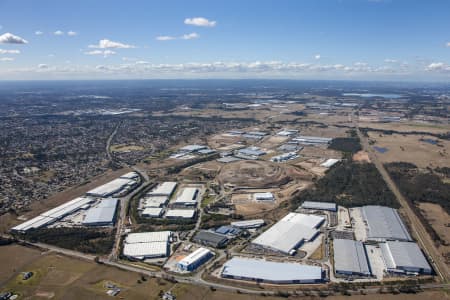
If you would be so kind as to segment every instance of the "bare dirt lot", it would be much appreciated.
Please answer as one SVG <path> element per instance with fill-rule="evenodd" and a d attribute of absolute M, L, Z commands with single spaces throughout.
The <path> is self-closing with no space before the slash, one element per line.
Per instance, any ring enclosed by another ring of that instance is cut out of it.
<path fill-rule="evenodd" d="M 223 166 L 217 178 L 218 181 L 222 184 L 230 184 L 239 187 L 266 188 L 279 186 L 287 183 L 294 178 L 299 178 L 305 175 L 300 170 L 288 165 L 284 165 L 263 161 L 239 161 L 227 164 Z"/>
<path fill-rule="evenodd" d="M 450 149 L 450 141 L 442 140 L 436 138 L 432 136 L 422 135 L 403 135 L 397 134 L 387 135 L 376 132 L 369 132 L 370 140 L 376 141 L 373 146 L 385 148 L 388 150 L 383 153 L 376 153 L 383 163 L 403 161 L 401 162 L 409 162 L 414 164 L 421 168 L 432 167 L 450 167 L 450 154 L 447 149 Z M 423 141 L 423 139 L 428 139 L 433 141 L 437 140 L 437 144 L 433 144 Z"/>
<path fill-rule="evenodd" d="M 447 244 L 446 246 L 442 245 L 439 246 L 439 250 L 443 255 L 446 259 L 447 264 L 450 265 L 450 217 L 448 213 L 442 209 L 442 208 L 439 204 L 427 203 L 420 203 L 419 207 L 423 215 L 439 236 Z"/>

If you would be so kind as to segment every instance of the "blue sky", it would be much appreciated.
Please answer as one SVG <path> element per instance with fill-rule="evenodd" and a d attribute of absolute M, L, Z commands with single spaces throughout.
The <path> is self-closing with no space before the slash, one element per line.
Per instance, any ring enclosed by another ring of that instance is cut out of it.
<path fill-rule="evenodd" d="M 64 1 L 0 0 L 0 79 L 78 79 L 123 78 L 269 78 L 403 80 L 443 81 L 450 79 L 450 1 L 378 0 L 318 0 L 266 1 L 262 0 L 172 1 L 114 1 L 92 0 Z"/>

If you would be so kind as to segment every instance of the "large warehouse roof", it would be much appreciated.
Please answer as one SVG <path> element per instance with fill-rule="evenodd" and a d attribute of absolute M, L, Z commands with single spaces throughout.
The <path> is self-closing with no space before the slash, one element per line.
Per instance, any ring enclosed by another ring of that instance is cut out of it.
<path fill-rule="evenodd" d="M 336 211 L 337 209 L 337 205 L 336 203 L 328 202 L 324 202 L 308 201 L 304 201 L 301 206 L 301 208 L 308 209 L 323 210 Z"/>
<path fill-rule="evenodd" d="M 273 262 L 262 260 L 235 257 L 225 263 L 221 274 L 224 277 L 248 280 L 260 280 L 268 282 L 277 283 L 311 282 L 322 281 L 322 271 L 321 267 L 298 264 L 299 263 L 287 263 Z"/>
<path fill-rule="evenodd" d="M 142 243 L 124 244 L 123 254 L 130 257 L 134 257 L 138 259 L 150 258 L 151 257 L 163 257 L 168 255 L 169 249 L 167 242 L 153 242 L 151 243 Z"/>
<path fill-rule="evenodd" d="M 161 242 L 168 242 L 170 237 L 172 233 L 171 231 L 161 231 L 157 232 L 150 232 L 132 233 L 128 234 L 124 242 L 130 244 L 135 243 L 140 243 Z"/>
<path fill-rule="evenodd" d="M 333 243 L 334 247 L 334 257 L 335 271 L 338 273 L 352 274 L 365 275 L 370 276 L 370 271 L 368 263 L 368 259 L 362 242 L 358 241 L 343 239 L 334 239 Z"/>
<path fill-rule="evenodd" d="M 255 228 L 263 226 L 265 223 L 266 222 L 262 219 L 256 219 L 252 220 L 247 220 L 241 221 L 231 222 L 231 226 L 233 226 L 239 228 Z"/>
<path fill-rule="evenodd" d="M 181 204 L 180 203 L 187 205 L 194 205 L 197 203 L 197 199 L 199 190 L 197 188 L 193 187 L 185 187 L 177 197 L 175 201 L 175 203 Z"/>
<path fill-rule="evenodd" d="M 103 199 L 98 206 L 90 208 L 87 212 L 85 217 L 82 223 L 84 225 L 106 225 L 113 224 L 116 210 L 118 202 L 118 199 L 112 198 Z"/>
<path fill-rule="evenodd" d="M 290 213 L 254 240 L 252 243 L 257 245 L 288 254 L 293 250 L 295 250 L 301 243 L 312 239 L 317 235 L 318 231 L 317 227 L 321 225 L 325 218 L 318 216 L 294 213 Z"/>
<path fill-rule="evenodd" d="M 431 268 L 422 252 L 417 244 L 413 242 L 388 241 L 388 242 L 380 244 L 382 250 L 383 256 L 386 266 L 388 270 L 396 270 L 413 271 L 427 273 L 431 273 Z"/>
<path fill-rule="evenodd" d="M 177 182 L 165 182 L 161 184 L 156 188 L 149 193 L 147 194 L 154 196 L 170 196 L 173 192 L 177 185 Z"/>
<path fill-rule="evenodd" d="M 89 195 L 99 197 L 107 197 L 122 190 L 125 186 L 135 183 L 137 182 L 131 179 L 119 178 L 117 178 L 105 184 L 91 190 L 86 193 Z"/>
<path fill-rule="evenodd" d="M 367 224 L 368 229 L 367 236 L 367 240 L 383 241 L 388 240 L 394 240 L 411 241 L 411 237 L 396 210 L 388 207 L 380 206 L 365 206 L 361 208 L 362 212 L 362 216 Z"/>
<path fill-rule="evenodd" d="M 190 218 L 190 219 L 194 217 L 196 209 L 169 209 L 166 214 L 166 217 L 169 218 Z"/>
<path fill-rule="evenodd" d="M 212 254 L 212 253 L 209 249 L 205 248 L 198 248 L 198 249 L 188 255 L 181 260 L 180 259 L 179 264 L 184 266 L 186 267 L 200 260 L 206 256 Z"/>

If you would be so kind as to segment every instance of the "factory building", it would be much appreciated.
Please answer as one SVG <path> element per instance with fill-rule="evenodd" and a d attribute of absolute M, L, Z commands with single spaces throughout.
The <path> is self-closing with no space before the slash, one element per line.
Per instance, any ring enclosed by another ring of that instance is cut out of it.
<path fill-rule="evenodd" d="M 195 216 L 196 210 L 194 209 L 169 209 L 166 213 L 166 215 L 165 216 L 170 219 L 178 219 L 176 218 L 183 219 L 193 219 Z"/>
<path fill-rule="evenodd" d="M 136 172 L 130 172 L 120 176 L 119 178 L 126 179 L 131 179 L 135 180 L 139 179 L 140 175 Z"/>
<path fill-rule="evenodd" d="M 151 196 L 165 196 L 169 198 L 173 193 L 174 192 L 177 185 L 177 182 L 163 182 L 162 184 L 158 185 L 159 186 L 150 192 L 146 194 L 148 195 Z"/>
<path fill-rule="evenodd" d="M 198 197 L 199 193 L 199 189 L 198 188 L 190 187 L 185 187 L 179 194 L 176 199 L 174 203 L 175 205 L 184 206 L 194 206 L 194 208 L 197 204 Z"/>
<path fill-rule="evenodd" d="M 289 152 L 297 152 L 303 150 L 303 147 L 298 145 L 294 143 L 287 143 L 282 145 L 277 148 L 278 151 Z"/>
<path fill-rule="evenodd" d="M 241 232 L 241 230 L 235 227 L 227 225 L 223 225 L 216 229 L 215 232 L 224 235 L 231 236 L 235 236 L 240 234 Z"/>
<path fill-rule="evenodd" d="M 208 149 L 208 147 L 204 145 L 188 145 L 179 149 L 179 152 L 185 153 L 189 153 L 198 152 L 198 151 Z"/>
<path fill-rule="evenodd" d="M 305 242 L 312 241 L 321 232 L 317 229 L 324 223 L 325 217 L 296 213 L 290 213 L 252 241 L 252 245 L 258 247 L 269 250 L 292 255 L 296 252 L 297 248 L 301 246 Z"/>
<path fill-rule="evenodd" d="M 346 239 L 333 239 L 334 253 L 334 260 L 335 272 L 336 274 L 345 275 L 370 276 L 371 272 L 369 266 L 367 255 L 364 245 L 359 241 L 350 240 Z"/>
<path fill-rule="evenodd" d="M 51 224 L 60 220 L 65 217 L 74 213 L 79 210 L 88 208 L 90 204 L 94 202 L 95 200 L 89 197 L 78 197 L 54 208 L 42 213 L 38 216 L 27 221 L 12 228 L 11 230 L 17 232 L 25 232 L 31 229 L 37 229 Z"/>
<path fill-rule="evenodd" d="M 248 220 L 242 221 L 231 222 L 231 226 L 241 229 L 249 229 L 263 227 L 261 226 L 265 225 L 265 221 L 262 219 L 256 219 L 252 220 Z"/>
<path fill-rule="evenodd" d="M 337 205 L 336 203 L 326 202 L 306 201 L 304 201 L 301 206 L 302 209 L 320 210 L 324 210 L 336 212 L 337 210 Z"/>
<path fill-rule="evenodd" d="M 297 130 L 285 130 L 287 129 L 283 130 L 277 133 L 276 135 L 280 136 L 284 136 L 285 137 L 294 135 L 298 134 L 299 131 Z"/>
<path fill-rule="evenodd" d="M 324 162 L 319 165 L 326 168 L 330 168 L 340 161 L 340 159 L 335 159 L 332 158 L 328 159 Z"/>
<path fill-rule="evenodd" d="M 274 201 L 275 199 L 274 195 L 272 193 L 268 192 L 263 192 L 265 193 L 257 193 L 253 194 L 254 200 L 257 201 Z"/>
<path fill-rule="evenodd" d="M 200 266 L 210 259 L 213 255 L 213 254 L 209 249 L 203 248 L 199 248 L 185 257 L 177 263 L 177 267 L 181 270 L 183 271 L 187 271 L 191 272 L 195 270 Z"/>
<path fill-rule="evenodd" d="M 318 283 L 323 281 L 324 273 L 321 267 L 315 266 L 305 265 L 297 263 L 285 263 L 269 261 L 264 260 L 239 257 L 235 257 L 225 263 L 221 273 L 221 277 L 230 279 L 252 281 L 276 284 L 291 284 L 314 283 Z"/>
<path fill-rule="evenodd" d="M 99 204 L 95 206 L 90 208 L 87 212 L 82 223 L 83 225 L 88 226 L 110 226 L 114 225 L 116 214 L 117 208 L 119 201 L 115 198 L 109 198 L 101 200 Z"/>
<path fill-rule="evenodd" d="M 252 160 L 259 159 L 257 158 L 266 154 L 266 152 L 262 150 L 258 147 L 254 146 L 250 147 L 249 147 L 237 150 L 236 154 L 235 155 L 236 157 L 244 159 L 250 159 Z"/>
<path fill-rule="evenodd" d="M 109 197 L 115 194 L 118 194 L 122 192 L 131 191 L 138 183 L 138 181 L 131 179 L 122 178 L 118 178 L 98 187 L 87 192 L 86 195 L 95 197 L 99 197 L 104 198 Z"/>
<path fill-rule="evenodd" d="M 367 233 L 367 240 L 374 241 L 385 241 L 389 240 L 410 241 L 412 240 L 410 235 L 406 227 L 395 209 L 382 206 L 363 206 L 361 209 L 363 219 L 367 227 L 366 229 Z"/>
<path fill-rule="evenodd" d="M 140 199 L 140 209 L 151 208 L 156 208 L 164 206 L 168 203 L 169 197 L 167 196 L 152 196 L 146 195 L 148 196 L 144 196 L 144 198 Z"/>
<path fill-rule="evenodd" d="M 163 212 L 163 208 L 157 207 L 147 207 L 142 211 L 141 215 L 144 217 L 158 218 L 162 216 Z"/>
<path fill-rule="evenodd" d="M 331 142 L 332 138 L 319 137 L 309 136 L 299 136 L 293 139 L 292 140 L 292 141 L 298 143 L 308 145 L 328 144 Z"/>
<path fill-rule="evenodd" d="M 413 242 L 389 241 L 384 243 L 380 243 L 380 247 L 382 251 L 383 259 L 385 263 L 388 272 L 397 273 L 404 273 L 431 274 L 432 270 L 429 264 L 421 250 L 417 244 Z"/>
<path fill-rule="evenodd" d="M 147 259 L 154 258 L 165 257 L 169 256 L 170 252 L 170 243 L 172 232 L 168 231 L 162 231 L 160 232 L 152 232 L 132 233 L 127 235 L 124 242 L 123 251 L 123 255 L 130 259 L 142 260 Z"/>
<path fill-rule="evenodd" d="M 201 230 L 194 236 L 193 241 L 200 244 L 213 247 L 216 248 L 222 248 L 226 246 L 229 240 L 227 236 L 217 233 L 211 231 Z"/>
<path fill-rule="evenodd" d="M 285 153 L 272 157 L 271 160 L 273 162 L 284 162 L 286 161 L 295 159 L 299 157 L 300 156 L 296 153 L 298 152 L 287 152 L 289 153 Z"/>

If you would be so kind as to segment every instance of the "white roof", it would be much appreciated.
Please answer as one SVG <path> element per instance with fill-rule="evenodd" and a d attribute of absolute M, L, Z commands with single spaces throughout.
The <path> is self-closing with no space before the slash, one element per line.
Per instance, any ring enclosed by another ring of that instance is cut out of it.
<path fill-rule="evenodd" d="M 336 163 L 340 161 L 339 159 L 335 159 L 331 158 L 329 159 L 328 159 L 320 165 L 320 166 L 324 167 L 329 168 L 336 164 Z"/>
<path fill-rule="evenodd" d="M 173 192 L 177 185 L 177 182 L 165 182 L 161 184 L 160 184 L 157 188 L 151 191 L 148 195 L 161 196 L 170 196 Z"/>
<path fill-rule="evenodd" d="M 255 239 L 252 243 L 257 245 L 288 254 L 292 250 L 296 249 L 301 242 L 311 240 L 319 231 L 315 228 L 324 221 L 324 217 L 319 216 L 294 213 L 290 213 Z"/>
<path fill-rule="evenodd" d="M 240 228 L 258 227 L 264 225 L 265 223 L 266 222 L 262 219 L 256 219 L 252 220 L 248 220 L 242 221 L 231 222 L 231 226 L 232 226 Z"/>
<path fill-rule="evenodd" d="M 147 207 L 142 211 L 142 215 L 145 216 L 150 216 L 157 217 L 161 216 L 162 212 L 163 212 L 163 208 L 157 207 Z"/>
<path fill-rule="evenodd" d="M 18 231 L 26 231 L 30 229 L 36 229 L 46 225 L 55 221 L 55 219 L 53 218 L 42 216 L 40 215 L 16 226 L 11 229 L 11 230 Z"/>
<path fill-rule="evenodd" d="M 235 257 L 225 263 L 221 275 L 227 277 L 232 277 L 252 280 L 256 280 L 260 279 L 265 281 L 274 282 L 293 282 L 295 281 L 302 282 L 318 281 L 322 279 L 322 268 L 315 266 L 305 265 L 297 263 L 292 263 L 284 262 L 286 263 L 268 261 L 259 259 L 254 259 Z"/>
<path fill-rule="evenodd" d="M 261 193 L 254 193 L 254 198 L 257 200 L 262 199 L 266 200 L 267 199 L 273 200 L 274 199 L 274 195 L 272 193 L 268 192 L 265 192 Z"/>
<path fill-rule="evenodd" d="M 196 262 L 201 259 L 207 255 L 208 255 L 212 252 L 209 249 L 205 248 L 198 248 L 198 249 L 191 253 L 180 261 L 178 263 L 185 266 L 188 266 Z"/>
<path fill-rule="evenodd" d="M 129 172 L 125 174 L 120 176 L 120 178 L 127 179 L 132 179 L 140 176 L 139 175 L 137 172 Z"/>
<path fill-rule="evenodd" d="M 108 198 L 102 200 L 96 207 L 92 207 L 88 210 L 82 223 L 84 225 L 89 225 L 104 224 L 106 223 L 113 224 L 115 215 L 118 202 L 118 199 L 114 198 Z"/>
<path fill-rule="evenodd" d="M 195 209 L 169 209 L 166 214 L 166 217 L 179 218 L 193 218 L 195 213 Z"/>
<path fill-rule="evenodd" d="M 141 207 L 145 208 L 150 207 L 160 207 L 166 203 L 168 201 L 169 197 L 167 196 L 147 196 L 142 199 L 141 200 Z"/>
<path fill-rule="evenodd" d="M 122 190 L 125 186 L 135 182 L 134 180 L 121 178 L 117 178 L 105 184 L 91 190 L 87 192 L 87 194 L 100 197 L 104 197 L 109 196 Z"/>
<path fill-rule="evenodd" d="M 123 253 L 126 256 L 134 257 L 140 259 L 148 257 L 156 257 L 167 256 L 169 251 L 167 242 L 154 242 L 150 243 L 142 243 L 124 244 Z"/>
<path fill-rule="evenodd" d="M 156 232 L 150 232 L 132 233 L 128 234 L 125 240 L 125 243 L 130 244 L 137 243 L 141 243 L 162 242 L 168 242 L 170 237 L 172 233 L 171 231 L 160 231 Z"/>
<path fill-rule="evenodd" d="M 193 187 L 187 187 L 183 189 L 176 199 L 175 202 L 176 203 L 197 204 L 198 189 Z"/>
<path fill-rule="evenodd" d="M 205 149 L 208 147 L 204 145 L 188 145 L 183 147 L 179 150 L 184 151 L 190 151 L 188 152 L 196 151 L 200 150 Z"/>

